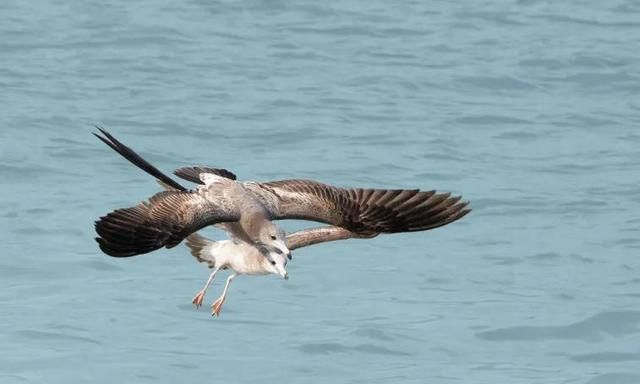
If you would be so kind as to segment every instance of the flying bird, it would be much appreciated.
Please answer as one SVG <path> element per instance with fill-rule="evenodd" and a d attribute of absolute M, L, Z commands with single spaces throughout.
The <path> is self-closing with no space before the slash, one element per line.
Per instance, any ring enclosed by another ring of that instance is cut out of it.
<path fill-rule="evenodd" d="M 186 244 L 190 249 L 192 254 L 198 261 L 207 263 L 212 270 L 204 286 L 195 296 L 192 301 L 196 308 L 201 307 L 208 288 L 219 271 L 225 269 L 230 269 L 234 272 L 227 277 L 222 293 L 212 304 L 212 315 L 219 316 L 227 296 L 228 289 L 232 280 L 241 274 L 256 275 L 276 274 L 288 280 L 288 273 L 286 269 L 287 258 L 280 254 L 273 254 L 270 262 L 258 248 L 248 243 L 229 240 L 214 241 L 195 233 L 186 237 Z M 342 228 L 331 226 L 325 226 L 298 231 L 290 234 L 286 238 L 288 248 L 292 250 L 314 244 L 345 239 L 362 237 Z M 369 235 L 365 238 L 373 237 L 375 235 Z"/>
<path fill-rule="evenodd" d="M 231 281 L 241 274 L 256 275 L 276 274 L 288 280 L 288 273 L 286 269 L 287 259 L 291 260 L 291 255 L 285 258 L 282 254 L 272 253 L 268 259 L 262 250 L 249 243 L 240 240 L 230 235 L 230 240 L 213 241 L 194 232 L 186 238 L 186 244 L 192 254 L 198 261 L 207 263 L 212 270 L 204 286 L 193 298 L 192 303 L 198 308 L 202 306 L 207 291 L 219 270 L 230 269 L 234 272 L 227 277 L 222 293 L 211 305 L 212 316 L 219 316 L 227 295 Z M 287 247 L 291 250 L 319 243 L 354 238 L 370 238 L 376 235 L 359 236 L 345 229 L 333 226 L 324 226 L 295 232 L 286 236 Z M 167 190 L 172 190 L 172 187 L 159 180 L 159 184 Z M 219 223 L 218 227 L 224 225 Z"/>
<path fill-rule="evenodd" d="M 199 260 L 208 262 L 214 269 L 204 287 L 192 300 L 195 305 L 200 307 L 206 290 L 220 268 L 231 268 L 234 272 L 227 280 L 223 293 L 213 306 L 213 314 L 218 315 L 224 302 L 229 284 L 237 274 L 261 274 L 276 273 L 286 277 L 286 258 L 291 259 L 291 249 L 323 242 L 349 238 L 371 238 L 380 234 L 422 231 L 439 227 L 460 219 L 470 212 L 468 203 L 448 193 L 415 189 L 397 189 L 341 188 L 315 181 L 294 179 L 265 182 L 237 181 L 236 175 L 225 169 L 201 166 L 180 168 L 173 173 L 177 176 L 197 184 L 196 188 L 188 189 L 157 169 L 102 128 L 98 127 L 103 136 L 93 134 L 132 163 L 154 177 L 168 189 L 133 207 L 117 209 L 96 221 L 97 242 L 104 253 L 116 257 L 127 257 L 147 253 L 163 247 L 172 248 L 187 237 L 187 244 Z M 300 219 L 329 224 L 325 227 L 297 232 L 288 236 L 271 221 L 282 219 Z M 227 242 L 212 242 L 194 232 L 212 224 L 226 231 L 232 239 Z"/>

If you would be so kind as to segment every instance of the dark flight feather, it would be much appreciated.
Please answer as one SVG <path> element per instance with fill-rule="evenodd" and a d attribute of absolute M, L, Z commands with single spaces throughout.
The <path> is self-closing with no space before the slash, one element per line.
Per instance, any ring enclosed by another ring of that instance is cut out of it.
<path fill-rule="evenodd" d="M 299 219 L 317 221 L 341 227 L 357 234 L 409 232 L 427 230 L 447 224 L 460 218 L 469 213 L 468 202 L 459 202 L 462 197 L 450 197 L 450 193 L 423 192 L 416 189 L 407 190 L 395 189 L 345 189 L 309 180 L 284 180 L 272 182 L 262 183 L 261 186 L 278 196 L 280 203 L 277 212 L 272 212 L 272 219 Z"/>
<path fill-rule="evenodd" d="M 187 189 L 149 163 L 134 151 L 120 142 L 108 132 L 104 129 L 98 126 L 95 127 L 106 137 L 101 136 L 96 133 L 92 133 L 95 136 L 115 151 L 135 165 L 152 176 L 177 190 L 183 191 L 187 191 Z"/>

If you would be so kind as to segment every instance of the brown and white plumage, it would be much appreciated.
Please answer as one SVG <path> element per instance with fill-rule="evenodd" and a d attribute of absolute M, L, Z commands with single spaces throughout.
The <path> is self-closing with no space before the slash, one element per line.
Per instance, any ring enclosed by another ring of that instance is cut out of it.
<path fill-rule="evenodd" d="M 344 228 L 358 234 L 410 232 L 431 229 L 454 221 L 468 213 L 467 202 L 459 202 L 462 197 L 450 197 L 449 193 L 424 192 L 417 189 L 365 189 L 361 188 L 345 189 L 309 180 L 284 180 L 257 184 L 278 197 L 278 204 L 275 210 L 270 212 L 272 219 L 300 219 L 321 222 Z"/>
<path fill-rule="evenodd" d="M 284 180 L 268 182 L 241 182 L 234 180 L 235 175 L 229 171 L 205 167 L 180 168 L 176 175 L 201 184 L 198 188 L 189 191 L 150 165 L 139 156 L 110 136 L 100 139 L 138 166 L 174 188 L 182 190 L 159 192 L 147 201 L 130 208 L 119 209 L 103 217 L 96 222 L 97 240 L 105 253 L 114 256 L 131 256 L 145 253 L 164 247 L 172 248 L 190 234 L 209 225 L 221 223 L 237 222 L 247 238 L 258 244 L 267 244 L 276 227 L 259 239 L 263 227 L 272 225 L 270 220 L 289 219 L 300 219 L 320 222 L 340 227 L 357 234 L 410 232 L 427 230 L 448 224 L 466 215 L 470 210 L 460 197 L 451 197 L 449 193 L 439 193 L 414 189 L 393 189 L 341 188 L 309 180 Z"/>
<path fill-rule="evenodd" d="M 219 270 L 230 269 L 234 271 L 227 280 L 222 294 L 213 304 L 212 313 L 218 316 L 225 300 L 230 283 L 239 274 L 278 274 L 287 279 L 286 265 L 290 250 L 324 242 L 353 238 L 371 238 L 383 233 L 423 231 L 445 225 L 459 219 L 469 212 L 468 203 L 444 193 L 414 189 L 385 189 L 341 188 L 309 180 L 286 180 L 267 182 L 238 182 L 234 173 L 223 169 L 199 166 L 181 168 L 175 171 L 176 176 L 199 184 L 196 189 L 189 190 L 167 176 L 101 128 L 104 137 L 95 135 L 135 165 L 155 177 L 168 190 L 156 194 L 148 200 L 133 207 L 115 210 L 96 222 L 97 240 L 102 250 L 112 256 L 123 257 L 146 253 L 162 247 L 173 247 L 184 239 L 193 256 L 213 269 L 204 287 L 192 300 L 196 306 L 201 306 L 207 289 Z M 330 225 L 294 232 L 285 238 L 284 233 L 269 220 L 300 219 L 321 222 Z M 194 232 L 208 225 L 214 225 L 228 232 L 231 240 L 212 241 Z M 267 246 L 281 240 L 282 247 Z"/>
<path fill-rule="evenodd" d="M 188 235 L 208 225 L 226 221 L 236 221 L 240 219 L 240 213 L 238 209 L 224 200 L 217 200 L 204 188 L 196 192 L 173 191 L 164 191 L 156 194 L 147 201 L 130 208 L 118 209 L 104 217 L 96 223 L 96 231 L 100 236 L 97 240 L 101 249 L 106 253 L 113 256 L 124 257 L 149 252 L 165 246 L 170 248 L 178 244 Z M 220 197 L 217 193 L 215 197 Z"/>
<path fill-rule="evenodd" d="M 361 188 L 345 189 L 310 180 L 293 179 L 260 183 L 252 182 L 245 182 L 244 186 L 272 208 L 269 213 L 272 219 L 299 219 L 322 222 L 345 228 L 356 233 L 368 233 L 372 232 L 387 233 L 421 231 L 445 225 L 462 217 L 471 210 L 467 208 L 468 202 L 461 202 L 461 197 L 451 197 L 449 193 L 436 193 L 436 191 L 421 191 L 417 189 L 365 189 Z M 234 180 L 236 176 L 225 169 L 198 166 L 181 168 L 174 173 L 178 176 L 190 181 L 202 183 L 196 176 L 199 172 L 219 175 L 230 174 Z"/>
<path fill-rule="evenodd" d="M 269 250 L 278 251 L 288 255 L 281 229 L 271 222 L 269 211 L 274 209 L 257 198 L 241 184 L 229 178 L 230 172 L 221 172 L 224 176 L 216 175 L 215 171 L 199 174 L 199 180 L 203 185 L 193 190 L 188 190 L 160 171 L 104 130 L 100 129 L 104 136 L 95 135 L 121 155 L 165 184 L 173 189 L 157 193 L 148 200 L 129 208 L 117 209 L 96 221 L 97 242 L 104 253 L 116 257 L 127 257 L 147 253 L 163 247 L 171 248 L 178 244 L 188 235 L 206 226 L 221 223 L 239 223 L 230 227 L 236 237 Z"/>

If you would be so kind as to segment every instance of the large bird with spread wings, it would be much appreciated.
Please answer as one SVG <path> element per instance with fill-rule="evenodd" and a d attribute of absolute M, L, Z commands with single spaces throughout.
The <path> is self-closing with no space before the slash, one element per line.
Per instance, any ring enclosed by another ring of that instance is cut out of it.
<path fill-rule="evenodd" d="M 153 166 L 102 128 L 98 128 L 103 136 L 95 134 L 102 141 L 131 162 L 156 178 L 166 189 L 134 207 L 117 209 L 96 221 L 97 242 L 104 253 L 116 257 L 127 257 L 147 253 L 163 247 L 172 248 L 187 237 L 187 244 L 198 259 L 207 262 L 214 269 L 205 286 L 194 298 L 193 303 L 200 306 L 208 286 L 219 269 L 232 268 L 235 272 L 228 279 L 222 296 L 213 304 L 213 314 L 218 315 L 226 296 L 228 285 L 237 273 L 257 274 L 272 273 L 288 276 L 284 268 L 287 258 L 291 259 L 290 249 L 331 241 L 350 238 L 371 238 L 383 233 L 416 232 L 436 228 L 456 221 L 470 212 L 469 203 L 447 193 L 414 189 L 395 189 L 341 188 L 309 180 L 285 180 L 266 182 L 240 182 L 232 172 L 224 169 L 200 166 L 180 168 L 173 173 L 179 177 L 197 184 L 197 188 L 189 190 Z M 288 236 L 271 221 L 282 219 L 300 219 L 329 224 L 328 226 L 300 231 Z M 194 233 L 211 224 L 226 231 L 232 239 L 225 242 L 213 242 Z"/>

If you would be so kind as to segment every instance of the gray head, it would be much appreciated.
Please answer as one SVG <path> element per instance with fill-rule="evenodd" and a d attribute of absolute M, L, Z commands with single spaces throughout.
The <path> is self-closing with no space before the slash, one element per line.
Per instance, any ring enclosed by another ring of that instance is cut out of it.
<path fill-rule="evenodd" d="M 291 259 L 291 253 L 286 244 L 286 232 L 267 219 L 263 224 L 260 229 L 258 241 L 259 244 L 265 247 L 268 252 L 280 255 L 287 258 Z"/>
<path fill-rule="evenodd" d="M 264 212 L 254 212 L 243 215 L 240 220 L 240 224 L 254 244 L 259 247 L 264 248 L 269 252 L 273 252 L 284 255 L 290 258 L 290 252 L 286 244 L 286 235 L 284 231 L 277 226 L 265 216 Z"/>

